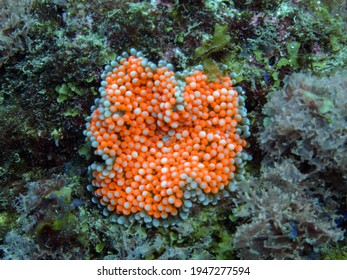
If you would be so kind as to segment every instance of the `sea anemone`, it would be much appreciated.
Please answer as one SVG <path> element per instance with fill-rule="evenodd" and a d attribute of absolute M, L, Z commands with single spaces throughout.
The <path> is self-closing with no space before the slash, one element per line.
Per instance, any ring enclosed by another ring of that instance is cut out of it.
<path fill-rule="evenodd" d="M 230 192 L 236 189 L 237 181 L 243 179 L 243 167 L 249 156 L 243 151 L 247 144 L 245 138 L 250 134 L 242 90 L 233 88 L 233 80 L 229 77 L 222 77 L 211 82 L 200 66 L 191 72 L 173 73 L 173 66 L 163 61 L 159 61 L 158 66 L 145 58 L 141 52 L 131 49 L 130 54 L 124 53 L 104 69 L 100 90 L 101 98 L 97 98 L 92 109 L 92 115 L 88 118 L 84 134 L 101 160 L 92 164 L 89 169 L 93 177 L 92 184 L 87 187 L 94 195 L 92 201 L 98 204 L 103 210 L 103 214 L 119 224 L 128 224 L 136 220 L 150 227 L 178 225 L 187 217 L 192 207 L 199 203 L 205 205 L 217 203 L 219 199 L 229 196 Z"/>

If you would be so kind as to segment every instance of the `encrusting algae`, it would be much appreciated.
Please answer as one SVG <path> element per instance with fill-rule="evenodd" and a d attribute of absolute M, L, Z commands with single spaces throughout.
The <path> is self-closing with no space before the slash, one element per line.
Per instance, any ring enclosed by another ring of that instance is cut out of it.
<path fill-rule="evenodd" d="M 201 68 L 190 72 L 174 73 L 172 65 L 160 60 L 158 66 L 144 58 L 142 53 L 132 49 L 129 56 L 126 52 L 106 67 L 102 77 L 100 92 L 101 98 L 96 99 L 84 133 L 95 150 L 95 154 L 101 156 L 103 163 L 93 163 L 89 168 L 94 179 L 88 189 L 94 193 L 93 201 L 103 208 L 103 214 L 120 224 L 127 224 L 136 220 L 143 223 L 148 227 L 178 225 L 187 218 L 191 208 L 197 203 L 206 204 L 216 204 L 218 200 L 229 195 L 236 187 L 236 182 L 243 179 L 243 167 L 249 156 L 243 150 L 247 143 L 244 138 L 249 136 L 249 123 L 244 105 L 244 96 L 232 87 L 233 81 L 230 77 L 222 77 L 212 82 L 208 82 L 208 76 L 203 73 Z"/>

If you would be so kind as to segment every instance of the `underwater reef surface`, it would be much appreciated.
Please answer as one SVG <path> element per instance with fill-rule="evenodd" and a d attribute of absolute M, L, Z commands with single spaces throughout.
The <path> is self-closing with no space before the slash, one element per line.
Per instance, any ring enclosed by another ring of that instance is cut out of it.
<path fill-rule="evenodd" d="M 294 0 L 270 1 L 146 0 L 142 1 L 0 0 L 0 185 L 0 259 L 346 259 L 347 179 L 346 167 L 347 105 L 345 96 L 347 83 L 347 39 L 343 32 L 347 26 L 347 9 L 345 1 L 304 1 Z M 129 133 L 137 141 L 128 141 Z"/>

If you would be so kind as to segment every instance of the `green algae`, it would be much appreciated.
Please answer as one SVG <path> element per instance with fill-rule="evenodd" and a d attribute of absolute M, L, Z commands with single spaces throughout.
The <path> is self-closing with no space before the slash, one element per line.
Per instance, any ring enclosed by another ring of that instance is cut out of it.
<path fill-rule="evenodd" d="M 231 39 L 230 35 L 227 34 L 228 30 L 228 26 L 226 25 L 222 25 L 216 24 L 214 28 L 214 33 L 212 37 L 210 39 L 203 41 L 200 47 L 196 48 L 195 53 L 196 56 L 201 57 L 207 57 L 214 53 L 221 51 L 224 48 L 229 44 Z"/>

